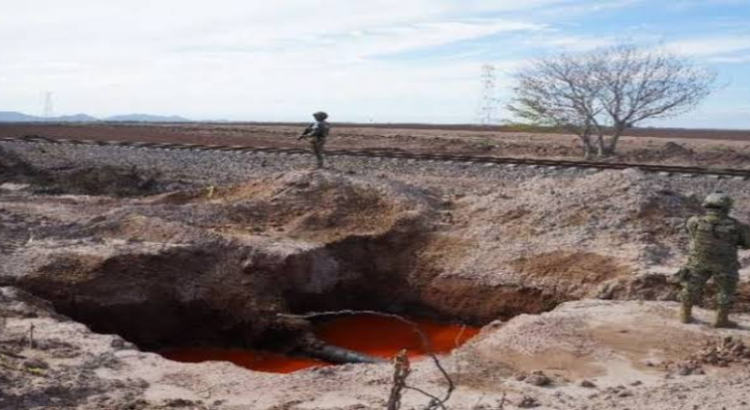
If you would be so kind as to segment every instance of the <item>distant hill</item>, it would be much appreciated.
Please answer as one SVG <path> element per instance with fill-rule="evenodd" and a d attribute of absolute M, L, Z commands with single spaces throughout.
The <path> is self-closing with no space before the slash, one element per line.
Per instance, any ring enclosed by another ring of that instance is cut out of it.
<path fill-rule="evenodd" d="M 0 122 L 36 122 L 44 120 L 40 117 L 36 117 L 28 115 L 18 112 L 4 112 L 0 111 Z"/>
<path fill-rule="evenodd" d="M 114 122 L 190 122 L 190 120 L 183 117 L 177 116 L 161 116 L 145 114 L 132 114 L 128 115 L 121 115 L 109 117 L 106 118 L 105 121 Z"/>
<path fill-rule="evenodd" d="M 49 121 L 64 122 L 97 122 L 101 120 L 86 114 L 75 114 L 77 115 L 72 115 L 55 117 Z"/>
<path fill-rule="evenodd" d="M 0 112 L 0 122 L 96 122 L 101 121 L 94 117 L 84 114 L 69 115 L 56 117 L 47 118 L 29 115 L 18 112 Z"/>
<path fill-rule="evenodd" d="M 144 122 L 148 123 L 155 122 L 190 122 L 190 120 L 179 116 L 161 116 L 145 114 L 137 114 L 121 115 L 109 117 L 102 120 L 92 116 L 85 114 L 68 115 L 48 118 L 37 116 L 28 115 L 20 112 L 0 111 L 0 123 L 7 122 L 23 123 L 34 122 L 53 122 L 57 123 L 64 122 L 70 122 L 83 123 L 107 121 L 110 122 Z"/>

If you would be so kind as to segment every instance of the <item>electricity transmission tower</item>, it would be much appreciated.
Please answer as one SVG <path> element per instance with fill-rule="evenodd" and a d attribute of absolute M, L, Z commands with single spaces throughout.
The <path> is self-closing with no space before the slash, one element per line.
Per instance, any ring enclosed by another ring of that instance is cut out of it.
<path fill-rule="evenodd" d="M 497 109 L 497 105 L 498 101 L 496 97 L 496 67 L 490 64 L 486 64 L 482 66 L 481 75 L 481 84 L 482 86 L 480 98 L 479 113 L 479 124 L 488 126 L 495 122 L 494 116 Z"/>
<path fill-rule="evenodd" d="M 46 92 L 45 95 L 44 107 L 43 112 L 43 116 L 46 120 L 50 120 L 54 115 L 53 97 L 53 93 L 51 92 Z"/>

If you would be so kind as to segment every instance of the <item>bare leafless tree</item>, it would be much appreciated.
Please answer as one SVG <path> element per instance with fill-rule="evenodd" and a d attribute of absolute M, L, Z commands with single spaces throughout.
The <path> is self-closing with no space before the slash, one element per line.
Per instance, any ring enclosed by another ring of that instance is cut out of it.
<path fill-rule="evenodd" d="M 575 55 L 565 54 L 535 61 L 516 75 L 515 97 L 509 106 L 510 111 L 522 120 L 530 123 L 564 128 L 578 135 L 584 145 L 584 156 L 591 157 L 595 144 L 597 156 L 614 156 L 620 137 L 627 129 L 646 120 L 666 118 L 686 113 L 697 107 L 713 90 L 716 79 L 715 72 L 700 67 L 688 60 L 656 48 L 647 48 L 630 45 L 618 45 Z"/>
<path fill-rule="evenodd" d="M 598 90 L 592 87 L 596 84 L 590 80 L 594 74 L 591 70 L 594 66 L 587 58 L 577 59 L 567 55 L 561 55 L 557 57 L 537 60 L 516 75 L 517 84 L 514 88 L 515 100 L 507 107 L 517 118 L 533 124 L 565 129 L 579 136 L 583 146 L 583 154 L 587 159 L 593 152 L 592 135 L 595 130 L 595 120 L 603 110 L 596 98 Z"/>

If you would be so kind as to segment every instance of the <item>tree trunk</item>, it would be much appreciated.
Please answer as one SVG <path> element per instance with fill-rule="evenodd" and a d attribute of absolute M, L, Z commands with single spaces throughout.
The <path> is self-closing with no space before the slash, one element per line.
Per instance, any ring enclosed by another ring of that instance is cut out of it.
<path fill-rule="evenodd" d="M 613 130 L 613 134 L 604 148 L 604 152 L 606 156 L 614 156 L 616 153 L 617 146 L 620 138 L 627 126 L 627 125 L 620 123 L 615 125 Z"/>
<path fill-rule="evenodd" d="M 601 158 L 606 156 L 606 149 L 604 137 L 601 133 L 597 137 L 597 156 Z"/>
<path fill-rule="evenodd" d="M 610 156 L 614 156 L 616 153 L 617 145 L 619 141 L 622 131 L 617 131 L 616 129 L 615 133 L 610 140 L 608 145 L 606 149 L 607 149 L 607 155 Z"/>
<path fill-rule="evenodd" d="M 592 155 L 593 151 L 593 148 L 591 140 L 590 135 L 586 134 L 582 135 L 579 135 L 579 139 L 581 140 L 583 147 L 583 153 L 584 159 L 590 159 Z"/>

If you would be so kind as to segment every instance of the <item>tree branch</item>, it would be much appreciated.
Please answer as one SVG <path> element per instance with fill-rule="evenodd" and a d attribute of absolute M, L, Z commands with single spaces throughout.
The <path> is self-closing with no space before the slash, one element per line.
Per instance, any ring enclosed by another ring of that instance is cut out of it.
<path fill-rule="evenodd" d="M 418 391 L 432 398 L 433 402 L 426 407 L 427 410 L 432 410 L 437 408 L 441 408 L 445 409 L 445 403 L 451 398 L 452 394 L 456 387 L 452 379 L 441 363 L 434 351 L 428 338 L 421 329 L 418 324 L 399 315 L 369 310 L 342 310 L 338 311 L 314 312 L 299 315 L 289 314 L 278 314 L 279 317 L 307 319 L 332 316 L 360 315 L 365 314 L 394 319 L 406 324 L 418 335 L 421 344 L 426 354 L 440 372 L 448 384 L 446 393 L 442 399 L 411 387 L 406 386 L 412 390 Z"/>

